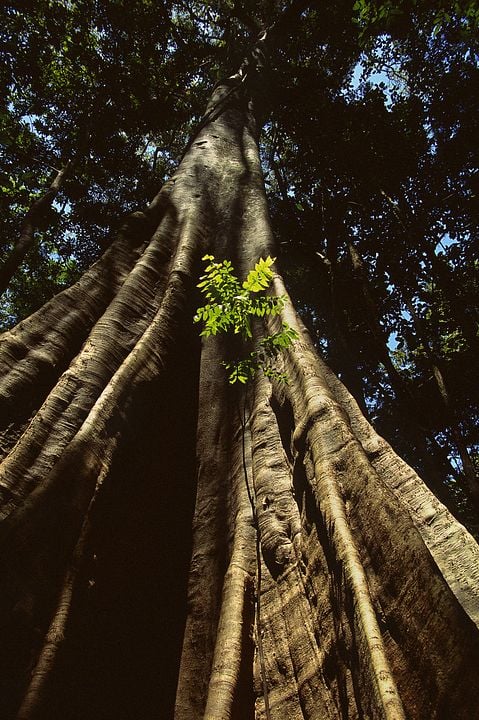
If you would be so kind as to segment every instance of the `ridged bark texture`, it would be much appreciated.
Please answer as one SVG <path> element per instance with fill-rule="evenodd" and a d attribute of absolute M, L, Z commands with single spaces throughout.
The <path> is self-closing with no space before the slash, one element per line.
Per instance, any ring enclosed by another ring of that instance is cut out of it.
<path fill-rule="evenodd" d="M 103 720 L 135 718 L 311 720 L 473 718 L 479 706 L 479 554 L 477 544 L 368 424 L 349 393 L 317 355 L 290 302 L 283 314 L 301 335 L 282 359 L 289 383 L 275 386 L 261 376 L 243 395 L 227 384 L 221 362 L 232 350 L 224 338 L 209 338 L 200 344 L 191 316 L 199 300 L 195 288 L 204 252 L 228 258 L 245 274 L 258 258 L 274 252 L 263 185 L 254 120 L 239 77 L 215 88 L 207 121 L 190 146 L 178 170 L 146 211 L 132 217 L 108 252 L 74 285 L 3 337 L 0 357 L 2 418 L 0 608 L 2 711 L 4 718 Z M 274 293 L 285 293 L 280 275 L 275 276 Z"/>

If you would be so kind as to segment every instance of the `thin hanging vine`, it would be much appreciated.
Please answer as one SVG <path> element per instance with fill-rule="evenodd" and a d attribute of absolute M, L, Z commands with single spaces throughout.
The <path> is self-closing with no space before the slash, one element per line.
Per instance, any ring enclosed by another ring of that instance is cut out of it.
<path fill-rule="evenodd" d="M 254 341 L 258 334 L 252 324 L 259 319 L 280 314 L 286 302 L 286 296 L 271 296 L 266 294 L 273 278 L 272 266 L 275 260 L 269 256 L 258 261 L 242 283 L 236 276 L 231 261 L 216 262 L 213 255 L 205 255 L 202 259 L 208 263 L 198 285 L 207 302 L 197 310 L 194 321 L 205 324 L 200 334 L 205 337 L 226 333 L 238 336 L 247 344 L 254 343 L 254 348 L 245 356 L 223 363 L 228 374 L 229 384 L 240 383 L 247 386 L 259 370 L 272 381 L 287 382 L 286 374 L 277 369 L 276 360 L 280 352 L 288 348 L 298 337 L 297 332 L 286 323 L 282 322 L 280 331 L 262 337 Z M 244 477 L 256 532 L 256 554 L 257 574 L 255 603 L 256 609 L 256 634 L 266 718 L 271 720 L 265 661 L 261 633 L 261 552 L 259 531 L 254 494 L 254 489 L 249 482 L 245 450 L 246 416 L 246 396 L 242 407 L 237 405 L 242 435 L 242 461 Z"/>

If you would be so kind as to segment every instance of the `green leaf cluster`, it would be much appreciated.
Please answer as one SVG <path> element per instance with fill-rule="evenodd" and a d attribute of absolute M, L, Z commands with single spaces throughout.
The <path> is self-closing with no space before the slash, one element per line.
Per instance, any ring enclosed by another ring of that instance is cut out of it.
<path fill-rule="evenodd" d="M 235 274 L 232 264 L 228 259 L 218 263 L 212 255 L 205 255 L 202 259 L 208 263 L 198 285 L 207 302 L 204 306 L 199 307 L 194 317 L 194 322 L 202 322 L 204 326 L 200 334 L 205 337 L 229 332 L 240 337 L 246 341 L 252 338 L 252 323 L 255 318 L 280 315 L 287 297 L 265 295 L 273 279 L 272 266 L 275 258 L 268 257 L 259 259 L 242 284 Z M 252 379 L 258 370 L 262 370 L 267 377 L 286 382 L 286 376 L 274 369 L 274 360 L 281 351 L 288 348 L 298 337 L 297 332 L 286 323 L 282 323 L 282 330 L 261 338 L 258 349 L 250 353 L 247 357 L 224 364 L 229 374 L 228 380 L 232 384 L 238 382 L 245 384 Z"/>

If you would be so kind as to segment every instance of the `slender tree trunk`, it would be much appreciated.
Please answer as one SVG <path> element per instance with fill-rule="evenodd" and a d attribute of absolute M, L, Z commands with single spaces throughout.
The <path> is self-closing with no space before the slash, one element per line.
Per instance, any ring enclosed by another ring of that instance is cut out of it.
<path fill-rule="evenodd" d="M 20 235 L 17 241 L 1 267 L 0 268 L 0 296 L 6 290 L 12 278 L 24 260 L 25 256 L 32 246 L 34 241 L 34 234 L 45 213 L 51 206 L 55 198 L 63 185 L 65 179 L 71 169 L 71 162 L 69 161 L 57 172 L 51 184 L 45 193 L 41 197 L 34 201 L 32 205 L 26 214 L 21 226 Z"/>
<path fill-rule="evenodd" d="M 257 129 L 244 75 L 235 76 L 216 86 L 206 118 L 177 171 L 146 212 L 133 218 L 118 240 L 87 276 L 4 337 L 3 397 L 13 419 L 5 426 L 5 441 L 16 441 L 1 466 L 4 497 L 0 530 L 0 609 L 2 708 L 5 719 L 173 717 L 177 720 L 245 718 L 335 719 L 470 718 L 479 701 L 476 671 L 479 661 L 479 548 L 472 538 L 368 424 L 352 397 L 317 355 L 290 302 L 283 316 L 301 335 L 283 358 L 289 384 L 275 386 L 262 377 L 239 403 L 236 389 L 228 386 L 221 363 L 229 347 L 220 337 L 198 341 L 192 322 L 199 260 L 205 252 L 232 259 L 244 274 L 258 258 L 274 252 L 257 146 Z M 37 388 L 33 406 L 25 390 L 15 405 L 15 387 Z M 66 324 L 53 335 L 51 321 L 64 316 Z M 280 275 L 275 275 L 274 293 L 286 293 Z"/>
<path fill-rule="evenodd" d="M 329 276 L 329 305 L 326 310 L 328 319 L 329 331 L 328 335 L 332 338 L 332 355 L 336 361 L 337 367 L 341 370 L 344 383 L 354 396 L 363 414 L 367 417 L 367 409 L 364 394 L 363 382 L 356 364 L 353 349 L 344 315 L 342 300 L 338 291 L 338 265 L 337 261 L 338 245 L 335 235 L 337 231 L 333 229 L 328 236 L 326 265 Z"/>
<path fill-rule="evenodd" d="M 463 473 L 472 496 L 478 508 L 479 506 L 479 482 L 476 470 L 470 455 L 454 409 L 454 404 L 452 400 L 439 362 L 424 333 L 422 321 L 418 316 L 412 302 L 407 301 L 407 306 L 415 327 L 418 338 L 424 349 L 429 362 L 431 371 L 435 381 L 440 399 L 443 406 L 445 416 L 453 441 L 456 446 L 461 461 Z"/>
<path fill-rule="evenodd" d="M 438 470 L 438 466 L 448 469 L 450 475 L 460 480 L 460 474 L 456 473 L 444 449 L 437 443 L 428 418 L 423 412 L 413 393 L 411 388 L 392 362 L 387 343 L 387 336 L 380 322 L 377 307 L 370 291 L 368 280 L 362 259 L 355 245 L 349 240 L 348 248 L 352 263 L 353 270 L 361 290 L 365 308 L 365 316 L 372 336 L 378 359 L 384 366 L 390 383 L 403 416 L 408 424 L 413 427 L 417 446 L 422 449 L 424 466 L 429 468 L 428 479 L 433 490 L 443 502 L 454 508 L 455 502 L 450 496 L 444 482 L 445 476 Z M 428 457 L 429 447 L 431 447 L 439 462 L 431 462 Z"/>
<path fill-rule="evenodd" d="M 370 330 L 378 355 L 386 370 L 393 388 L 400 395 L 408 395 L 409 391 L 404 382 L 400 374 L 392 362 L 387 345 L 387 336 L 380 322 L 377 307 L 370 290 L 365 268 L 363 261 L 358 251 L 353 242 L 349 240 L 347 244 L 354 275 L 359 285 L 364 303 L 366 314 L 366 320 Z"/>

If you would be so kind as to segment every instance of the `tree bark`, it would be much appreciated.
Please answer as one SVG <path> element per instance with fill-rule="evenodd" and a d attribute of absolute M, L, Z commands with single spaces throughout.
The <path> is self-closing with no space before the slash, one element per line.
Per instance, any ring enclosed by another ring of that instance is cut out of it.
<path fill-rule="evenodd" d="M 1 465 L 2 519 L 0 526 L 0 610 L 2 709 L 5 719 L 173 717 L 177 720 L 246 718 L 333 719 L 470 718 L 479 701 L 479 548 L 473 539 L 369 425 L 350 394 L 319 357 L 289 301 L 283 318 L 301 334 L 282 359 L 289 384 L 273 385 L 261 376 L 242 398 L 227 382 L 221 361 L 229 356 L 228 342 L 214 336 L 199 343 L 192 322 L 201 257 L 206 252 L 231 259 L 244 275 L 260 257 L 274 252 L 258 151 L 256 122 L 243 74 L 216 86 L 205 119 L 177 171 L 145 213 L 133 218 L 106 255 L 75 285 L 7 334 L 0 346 L 4 360 L 3 397 L 10 419 L 5 423 L 4 442 L 11 449 Z M 286 293 L 279 273 L 272 292 Z"/>

